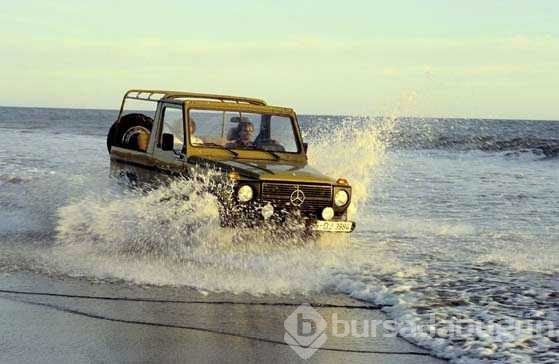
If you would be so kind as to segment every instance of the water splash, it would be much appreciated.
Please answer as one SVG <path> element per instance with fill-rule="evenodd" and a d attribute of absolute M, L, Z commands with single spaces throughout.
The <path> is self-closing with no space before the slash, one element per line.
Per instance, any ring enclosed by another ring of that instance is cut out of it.
<path fill-rule="evenodd" d="M 184 179 L 177 179 L 163 187 L 145 192 L 139 189 L 128 191 L 123 195 L 97 196 L 86 198 L 59 209 L 59 223 L 57 227 L 57 235 L 58 245 L 67 248 L 77 245 L 83 248 L 88 248 L 95 252 L 109 255 L 116 254 L 121 256 L 134 255 L 164 255 L 171 259 L 178 259 L 184 250 L 202 241 L 208 230 L 219 228 L 219 210 L 216 198 L 205 188 L 209 183 L 210 175 L 197 175 L 198 184 Z"/>
<path fill-rule="evenodd" d="M 60 209 L 56 245 L 49 253 L 44 264 L 65 274 L 102 279 L 122 279 L 139 284 L 184 285 L 211 291 L 245 292 L 250 294 L 308 292 L 323 290 L 330 285 L 331 276 L 341 271 L 352 271 L 366 264 L 378 272 L 393 271 L 398 266 L 396 257 L 391 258 L 392 265 L 388 268 L 381 249 L 364 251 L 355 248 L 361 241 L 357 238 L 351 240 L 345 235 L 325 234 L 316 240 L 306 240 L 289 224 L 280 228 L 276 226 L 245 230 L 219 227 L 219 203 L 206 187 L 216 176 L 200 172 L 193 180 L 178 179 L 165 186 L 148 192 L 137 190 L 119 195 L 95 196 L 79 200 Z M 328 175 L 349 177 L 354 188 L 353 213 L 367 198 L 375 166 L 382 162 L 384 156 L 383 131 L 390 127 L 390 121 L 379 122 L 366 118 L 349 118 L 329 133 L 311 132 L 306 138 L 311 142 L 310 163 Z M 351 168 L 346 167 L 348 160 L 354 160 Z M 224 183 L 220 188 L 231 188 Z M 324 155 L 336 155 L 325 159 Z"/>
<path fill-rule="evenodd" d="M 61 209 L 57 246 L 50 251 L 44 264 L 67 275 L 96 279 L 120 279 L 137 284 L 187 286 L 206 291 L 226 291 L 232 293 L 271 294 L 284 294 L 320 291 L 330 273 L 350 267 L 361 266 L 368 259 L 364 256 L 352 253 L 352 246 L 338 236 L 327 234 L 317 240 L 306 241 L 298 235 L 277 227 L 264 227 L 260 229 L 237 229 L 220 227 L 218 206 L 214 196 L 197 193 L 187 199 L 180 197 L 186 191 L 194 189 L 192 181 L 178 180 L 167 187 L 145 194 L 135 194 L 117 200 L 103 201 L 86 200 Z"/>
<path fill-rule="evenodd" d="M 317 127 L 312 128 L 305 133 L 305 139 L 311 141 L 308 154 L 309 163 L 325 173 L 335 178 L 341 177 L 349 179 L 352 186 L 352 202 L 348 212 L 350 216 L 355 216 L 360 206 L 364 205 L 369 198 L 376 175 L 377 167 L 386 160 L 387 136 L 397 122 L 395 118 L 376 119 L 368 117 L 347 117 L 334 125 L 323 126 L 334 121 L 327 118 L 317 120 Z"/>

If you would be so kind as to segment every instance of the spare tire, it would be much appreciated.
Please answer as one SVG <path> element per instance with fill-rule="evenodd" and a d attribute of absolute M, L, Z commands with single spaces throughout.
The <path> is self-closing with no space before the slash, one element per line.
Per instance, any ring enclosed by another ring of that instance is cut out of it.
<path fill-rule="evenodd" d="M 139 149 L 136 142 L 140 133 L 145 133 L 150 134 L 153 126 L 153 119 L 141 113 L 131 113 L 120 118 L 119 120 L 115 121 L 109 130 L 107 137 L 107 148 L 110 154 L 112 146 L 122 147 L 132 149 Z"/>

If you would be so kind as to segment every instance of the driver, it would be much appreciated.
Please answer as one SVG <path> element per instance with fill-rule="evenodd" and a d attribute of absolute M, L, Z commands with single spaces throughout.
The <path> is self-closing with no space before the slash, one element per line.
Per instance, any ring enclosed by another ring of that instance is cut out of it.
<path fill-rule="evenodd" d="M 239 121 L 239 125 L 237 126 L 236 135 L 236 139 L 232 142 L 226 144 L 226 147 L 231 148 L 254 147 L 255 145 L 253 142 L 252 138 L 254 131 L 254 124 L 247 119 L 242 119 L 244 120 Z"/>

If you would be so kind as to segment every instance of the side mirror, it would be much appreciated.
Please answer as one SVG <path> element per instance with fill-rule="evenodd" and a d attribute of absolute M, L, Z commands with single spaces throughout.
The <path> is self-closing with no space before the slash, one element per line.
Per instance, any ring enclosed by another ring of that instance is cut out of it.
<path fill-rule="evenodd" d="M 164 133 L 162 136 L 162 150 L 164 151 L 168 151 L 173 150 L 174 144 L 174 138 L 173 134 L 168 133 Z"/>
<path fill-rule="evenodd" d="M 308 143 L 304 142 L 306 143 L 303 143 L 303 148 L 306 155 L 308 148 Z"/>

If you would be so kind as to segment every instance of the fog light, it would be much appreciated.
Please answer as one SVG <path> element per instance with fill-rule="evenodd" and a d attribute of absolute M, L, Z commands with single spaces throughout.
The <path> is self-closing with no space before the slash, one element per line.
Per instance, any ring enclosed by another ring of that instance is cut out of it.
<path fill-rule="evenodd" d="M 331 220 L 334 216 L 334 212 L 333 208 L 329 207 L 325 207 L 322 211 L 321 215 L 324 220 Z"/>
<path fill-rule="evenodd" d="M 264 219 L 268 219 L 269 218 L 273 215 L 274 211 L 274 207 L 269 203 L 262 207 L 261 212 L 262 215 Z"/>

